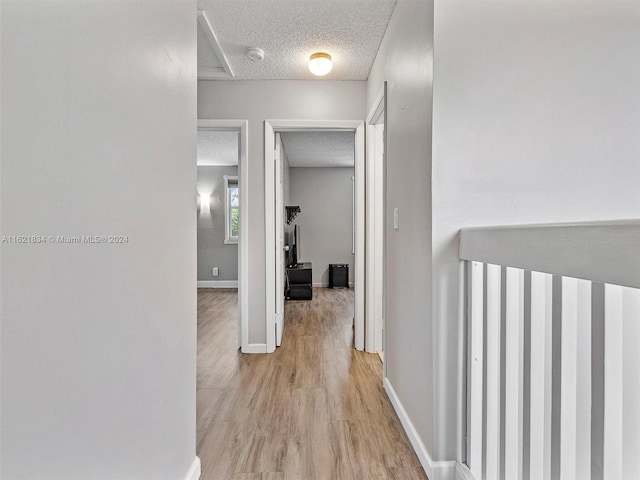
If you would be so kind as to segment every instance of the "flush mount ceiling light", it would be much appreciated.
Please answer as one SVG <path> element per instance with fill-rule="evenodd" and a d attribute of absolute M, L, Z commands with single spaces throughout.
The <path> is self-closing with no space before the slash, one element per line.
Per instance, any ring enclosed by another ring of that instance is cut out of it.
<path fill-rule="evenodd" d="M 323 76 L 329 73 L 332 69 L 333 64 L 332 63 L 331 57 L 329 54 L 322 52 L 318 52 L 310 55 L 309 65 L 309 69 L 311 73 L 317 76 Z"/>

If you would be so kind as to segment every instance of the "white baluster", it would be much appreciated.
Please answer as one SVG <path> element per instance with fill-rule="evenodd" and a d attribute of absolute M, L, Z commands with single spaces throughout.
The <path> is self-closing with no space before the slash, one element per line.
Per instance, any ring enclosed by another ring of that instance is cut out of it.
<path fill-rule="evenodd" d="M 501 349 L 500 338 L 501 332 L 500 328 L 501 316 L 501 267 L 497 265 L 487 264 L 487 283 L 486 287 L 487 295 L 486 321 L 487 335 L 487 351 L 485 355 L 487 366 L 486 430 L 486 479 L 491 480 L 499 478 L 500 466 L 500 388 L 500 359 Z"/>
<path fill-rule="evenodd" d="M 623 326 L 623 396 L 622 400 L 623 410 L 623 428 L 622 432 L 623 454 L 622 478 L 630 480 L 640 478 L 640 290 L 636 289 L 623 287 L 622 292 Z"/>
<path fill-rule="evenodd" d="M 471 262 L 470 273 L 471 298 L 470 311 L 470 337 L 471 351 L 470 374 L 471 378 L 470 393 L 471 404 L 470 411 L 469 467 L 476 479 L 482 479 L 482 447 L 483 437 L 482 426 L 483 404 L 483 325 L 484 321 L 483 302 L 484 285 L 483 276 L 483 262 Z"/>
<path fill-rule="evenodd" d="M 506 303 L 506 363 L 505 384 L 506 394 L 505 417 L 505 475 L 507 479 L 516 479 L 521 478 L 522 472 L 523 388 L 523 332 L 524 310 L 524 271 L 516 268 L 507 268 Z"/>
<path fill-rule="evenodd" d="M 530 480 L 540 480 L 550 478 L 551 417 L 551 385 L 552 373 L 551 369 L 552 339 L 552 275 L 536 272 L 532 272 L 531 281 L 531 372 L 530 449 Z"/>
<path fill-rule="evenodd" d="M 606 284 L 605 289 L 605 395 L 604 408 L 605 412 L 604 431 L 604 457 L 603 474 L 605 480 L 622 480 L 623 448 L 622 442 L 623 422 L 623 324 L 623 316 L 622 301 L 623 287 Z"/>

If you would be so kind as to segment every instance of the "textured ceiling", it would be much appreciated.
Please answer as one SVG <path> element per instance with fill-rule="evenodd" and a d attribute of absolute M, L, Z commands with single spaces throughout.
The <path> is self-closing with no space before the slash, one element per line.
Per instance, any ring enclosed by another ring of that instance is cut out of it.
<path fill-rule="evenodd" d="M 281 134 L 282 142 L 290 167 L 354 167 L 355 132 L 288 132 Z"/>
<path fill-rule="evenodd" d="M 236 79 L 297 79 L 366 80 L 397 0 L 198 0 L 198 8 L 204 10 L 213 28 Z M 334 63 L 333 71 L 324 77 L 315 77 L 308 71 L 308 61 L 310 54 L 322 50 L 332 56 Z M 254 63 L 246 57 L 246 48 L 255 46 L 264 49 L 264 61 Z"/>
<path fill-rule="evenodd" d="M 197 165 L 202 166 L 226 166 L 238 164 L 239 150 L 239 132 L 234 132 L 216 131 L 203 129 L 199 129 L 197 137 Z"/>

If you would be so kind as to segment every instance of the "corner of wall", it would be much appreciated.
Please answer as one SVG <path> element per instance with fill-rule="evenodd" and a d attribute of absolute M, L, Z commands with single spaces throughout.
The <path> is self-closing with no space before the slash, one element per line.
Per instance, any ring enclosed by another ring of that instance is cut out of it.
<path fill-rule="evenodd" d="M 389 379 L 390 378 L 384 377 L 384 387 L 387 394 L 416 453 L 425 472 L 430 480 L 454 480 L 456 477 L 456 461 L 434 461 L 407 413 L 402 404 Z"/>

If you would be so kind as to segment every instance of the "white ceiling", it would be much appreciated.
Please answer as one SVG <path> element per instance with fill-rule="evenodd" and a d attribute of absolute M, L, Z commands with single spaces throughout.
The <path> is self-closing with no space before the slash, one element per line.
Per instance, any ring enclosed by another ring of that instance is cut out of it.
<path fill-rule="evenodd" d="M 239 150 L 239 133 L 231 131 L 218 131 L 202 129 L 198 129 L 197 142 L 197 165 L 202 166 L 229 166 L 238 164 Z"/>
<path fill-rule="evenodd" d="M 366 80 L 397 0 L 198 0 L 198 8 L 204 10 L 222 50 L 236 79 L 317 79 L 308 71 L 308 60 L 311 53 L 324 50 L 332 56 L 334 63 L 333 71 L 321 78 L 331 80 Z M 264 61 L 254 63 L 246 57 L 247 47 L 258 47 L 264 50 Z M 208 56 L 202 43 L 207 37 L 199 34 L 199 57 Z"/>
<path fill-rule="evenodd" d="M 290 167 L 354 167 L 355 136 L 354 132 L 287 132 L 281 134 L 282 142 Z"/>

